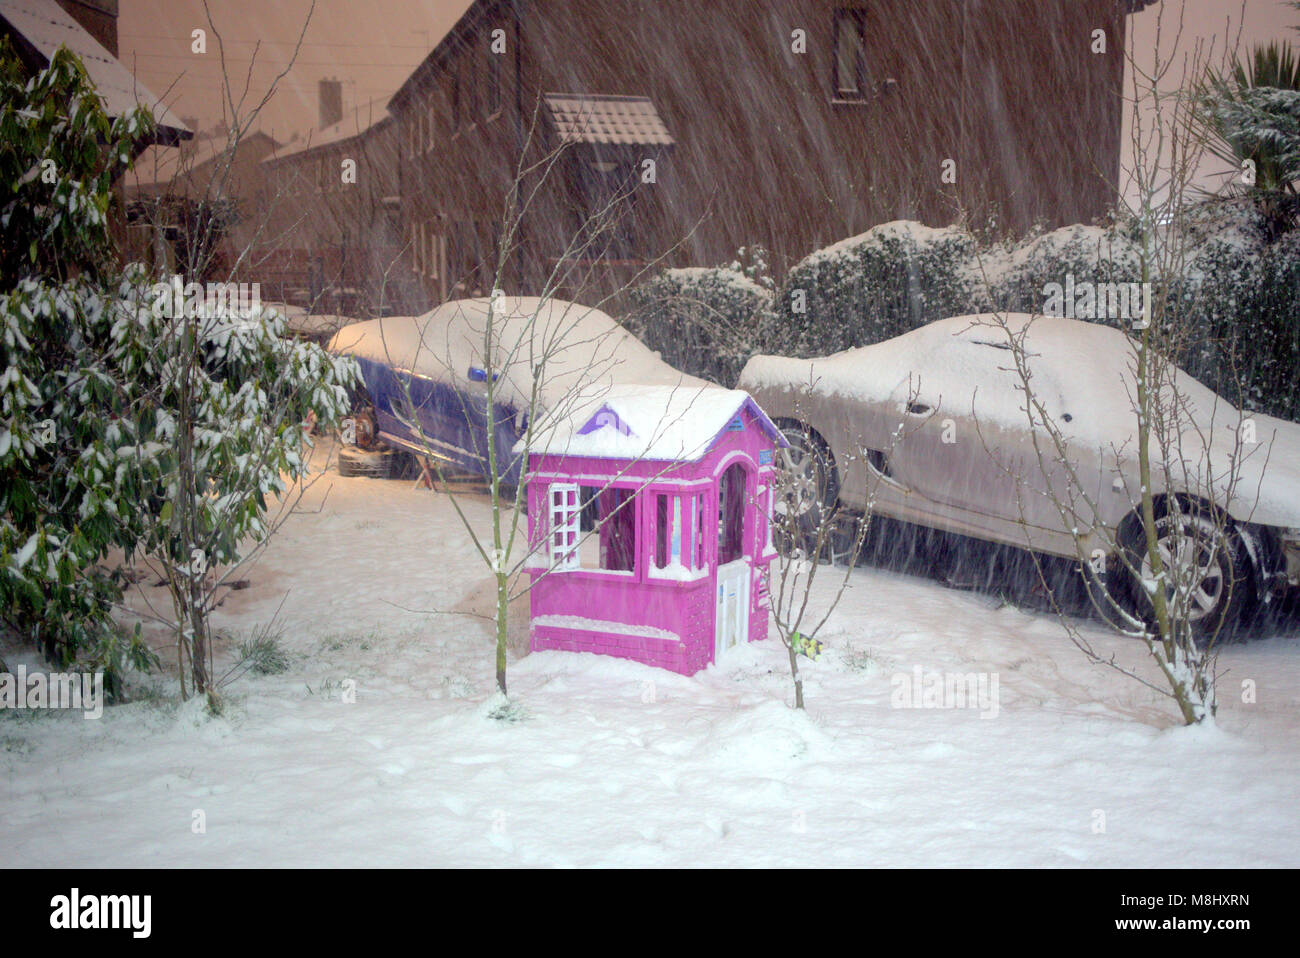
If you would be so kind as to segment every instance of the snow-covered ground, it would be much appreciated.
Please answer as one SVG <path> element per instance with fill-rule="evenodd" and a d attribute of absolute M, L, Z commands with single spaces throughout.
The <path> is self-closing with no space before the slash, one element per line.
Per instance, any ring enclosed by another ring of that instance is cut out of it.
<path fill-rule="evenodd" d="M 69 712 L 0 711 L 0 837 L 9 866 L 641 865 L 1300 866 L 1294 803 L 1300 788 L 1300 645 L 1292 633 L 1223 650 L 1218 728 L 1175 728 L 1173 705 L 1110 670 L 1088 665 L 1055 619 L 915 577 L 862 568 L 821 636 L 831 650 L 805 667 L 808 714 L 794 711 L 784 650 L 776 639 L 741 649 L 693 679 L 596 655 L 545 652 L 511 661 L 509 678 L 518 721 L 492 718 L 494 678 L 488 622 L 452 610 L 484 611 L 485 573 L 445 496 L 403 482 L 342 478 L 330 471 L 251 573 L 252 588 L 231 593 L 217 616 L 226 661 L 233 643 L 274 619 L 294 660 L 287 674 L 242 677 L 226 688 L 227 713 L 211 719 L 198 703 L 178 704 L 173 672 L 152 681 L 158 691 L 89 721 Z M 997 709 L 899 708 L 897 688 L 919 673 L 973 674 L 997 685 Z M 1139 645 L 1084 622 L 1095 645 L 1145 669 Z M 145 579 L 132 602 L 164 596 Z M 484 501 L 470 500 L 470 515 L 486 521 Z M 1255 683 L 1254 704 L 1241 701 L 1246 679 Z M 5 647 L 8 664 L 36 661 Z M 823 601 L 839 578 L 825 575 Z"/>

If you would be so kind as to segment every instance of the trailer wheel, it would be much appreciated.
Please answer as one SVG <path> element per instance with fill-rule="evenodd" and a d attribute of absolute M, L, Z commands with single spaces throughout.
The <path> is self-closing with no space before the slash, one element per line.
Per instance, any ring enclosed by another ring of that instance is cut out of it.
<path fill-rule="evenodd" d="M 339 451 L 338 466 L 340 476 L 380 478 L 388 478 L 393 475 L 396 458 L 396 454 L 392 449 L 382 446 L 372 450 L 361 449 L 354 446 L 345 446 Z"/>

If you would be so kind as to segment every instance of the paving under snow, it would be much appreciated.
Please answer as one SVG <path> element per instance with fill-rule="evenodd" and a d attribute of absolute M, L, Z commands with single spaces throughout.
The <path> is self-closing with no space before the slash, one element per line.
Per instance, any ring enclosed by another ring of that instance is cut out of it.
<path fill-rule="evenodd" d="M 519 721 L 493 719 L 493 653 L 486 621 L 426 610 L 477 609 L 486 576 L 445 497 L 403 482 L 342 478 L 330 472 L 251 573 L 252 588 L 229 595 L 216 624 L 238 638 L 277 616 L 295 660 L 285 675 L 241 678 L 226 689 L 227 714 L 216 719 L 176 700 L 174 673 L 154 681 L 161 693 L 110 709 L 96 722 L 72 713 L 0 711 L 0 840 L 4 864 L 92 866 L 623 865 L 1297 866 L 1300 856 L 1293 803 L 1300 790 L 1300 644 L 1290 634 L 1223 650 L 1218 728 L 1176 728 L 1172 706 L 1138 684 L 1085 662 L 1057 621 L 914 577 L 862 568 L 821 637 L 831 646 L 820 662 L 805 662 L 807 713 L 794 712 L 784 650 L 776 639 L 740 650 L 693 679 L 593 655 L 545 652 L 511 661 L 510 682 Z M 998 710 L 896 707 L 895 676 L 978 672 L 998 681 Z M 1096 645 L 1141 666 L 1139 646 L 1085 623 Z M 465 504 L 479 522 L 489 514 L 480 498 Z M 1241 701 L 1244 680 L 1256 683 L 1254 705 Z M 145 581 L 133 601 L 163 593 Z M 823 601 L 839 577 L 822 575 Z M 31 660 L 5 648 L 10 665 Z"/>

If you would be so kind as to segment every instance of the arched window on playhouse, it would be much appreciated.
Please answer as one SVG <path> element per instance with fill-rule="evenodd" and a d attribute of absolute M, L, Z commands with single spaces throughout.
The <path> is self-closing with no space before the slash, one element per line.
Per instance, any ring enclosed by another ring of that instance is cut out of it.
<path fill-rule="evenodd" d="M 744 537 L 747 500 L 746 491 L 747 473 L 741 462 L 735 462 L 724 471 L 719 482 L 718 564 L 723 566 L 744 556 Z"/>

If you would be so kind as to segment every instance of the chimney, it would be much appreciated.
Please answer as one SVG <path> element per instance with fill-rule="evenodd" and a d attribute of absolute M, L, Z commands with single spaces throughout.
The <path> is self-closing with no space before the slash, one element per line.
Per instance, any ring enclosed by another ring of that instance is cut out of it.
<path fill-rule="evenodd" d="M 342 81 L 333 78 L 319 80 L 319 127 L 323 128 L 333 125 L 341 120 L 343 115 L 342 98 Z"/>
<path fill-rule="evenodd" d="M 118 33 L 117 29 L 118 9 L 118 0 L 58 0 L 59 6 L 96 40 L 116 58 L 118 54 Z"/>

